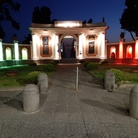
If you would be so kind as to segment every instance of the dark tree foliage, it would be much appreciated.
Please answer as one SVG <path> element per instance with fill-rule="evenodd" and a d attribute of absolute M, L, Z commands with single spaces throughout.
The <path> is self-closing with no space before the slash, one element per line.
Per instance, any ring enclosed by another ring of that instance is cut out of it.
<path fill-rule="evenodd" d="M 50 15 L 51 17 L 51 12 L 50 8 L 49 8 L 46 6 L 40 8 L 39 7 L 35 7 L 33 12 L 32 15 L 32 23 L 43 24 L 54 24 L 55 20 L 56 21 L 58 20 L 56 19 L 51 20 Z M 21 42 L 24 44 L 30 44 L 30 41 L 32 41 L 32 37 L 31 34 L 27 34 L 29 35 L 25 36 L 23 41 Z"/>
<path fill-rule="evenodd" d="M 54 19 L 49 22 L 52 24 L 54 24 L 55 21 L 57 21 L 57 19 Z"/>
<path fill-rule="evenodd" d="M 94 20 L 90 19 L 89 18 L 88 23 L 92 23 L 93 21 Z"/>
<path fill-rule="evenodd" d="M 51 15 L 50 7 L 49 9 L 47 6 L 45 6 L 40 8 L 39 7 L 35 7 L 33 13 L 32 18 L 32 22 L 35 23 L 47 24 L 50 23 L 51 19 L 50 17 Z"/>
<path fill-rule="evenodd" d="M 28 35 L 24 37 L 24 39 L 22 43 L 25 44 L 30 44 L 30 41 L 32 41 L 32 36 L 33 35 L 29 34 Z"/>
<path fill-rule="evenodd" d="M 138 0 L 126 0 L 125 3 L 125 4 L 127 8 L 126 9 L 125 8 L 123 12 L 120 20 L 121 28 L 129 32 L 130 32 L 131 36 L 132 36 L 133 40 L 135 40 L 133 36 L 132 32 L 136 34 L 137 37 L 138 35 Z"/>
<path fill-rule="evenodd" d="M 85 21 L 84 19 L 83 24 L 86 24 L 86 20 Z"/>
<path fill-rule="evenodd" d="M 16 3 L 12 0 L 0 0 L 0 37 L 3 38 L 5 37 L 5 34 L 3 29 L 1 25 L 1 22 L 5 20 L 8 21 L 10 21 L 12 25 L 12 27 L 18 30 L 19 30 L 20 27 L 18 22 L 16 22 L 16 21 L 11 15 L 10 11 L 12 10 L 16 12 L 19 11 L 20 7 L 19 3 Z"/>

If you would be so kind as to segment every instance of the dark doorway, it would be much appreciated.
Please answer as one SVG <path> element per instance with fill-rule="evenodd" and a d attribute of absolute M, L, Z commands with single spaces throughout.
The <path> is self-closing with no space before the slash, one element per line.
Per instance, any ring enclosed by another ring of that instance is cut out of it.
<path fill-rule="evenodd" d="M 61 58 L 77 58 L 75 57 L 76 55 L 75 49 L 74 45 L 75 39 L 71 36 L 67 36 L 63 38 L 61 43 L 62 47 Z"/>

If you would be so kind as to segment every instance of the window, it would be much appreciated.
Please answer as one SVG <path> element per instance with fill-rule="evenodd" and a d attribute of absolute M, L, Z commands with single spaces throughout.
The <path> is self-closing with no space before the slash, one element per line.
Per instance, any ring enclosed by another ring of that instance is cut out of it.
<path fill-rule="evenodd" d="M 96 55 L 96 51 L 95 38 L 97 36 L 93 35 L 89 35 L 88 37 L 87 35 L 87 54 L 88 56 L 95 55 Z"/>
<path fill-rule="evenodd" d="M 126 51 L 126 58 L 132 58 L 132 46 L 127 46 Z"/>
<path fill-rule="evenodd" d="M 6 60 L 12 60 L 11 48 L 7 47 L 6 50 Z"/>
<path fill-rule="evenodd" d="M 48 37 L 42 37 L 42 41 L 43 49 L 43 54 L 49 54 L 49 41 Z"/>
<path fill-rule="evenodd" d="M 40 39 L 41 40 L 40 45 L 40 53 L 42 57 L 50 57 L 52 54 L 52 50 L 51 41 L 51 37 L 49 36 L 41 36 Z"/>
<path fill-rule="evenodd" d="M 116 56 L 116 48 L 114 46 L 110 48 L 110 58 L 114 59 Z"/>
<path fill-rule="evenodd" d="M 89 41 L 89 52 L 88 50 L 89 54 L 94 54 L 95 50 L 94 48 L 95 44 L 95 42 L 93 41 Z"/>
<path fill-rule="evenodd" d="M 28 58 L 28 52 L 27 48 L 23 48 L 22 51 L 22 58 L 23 60 L 27 60 Z"/>

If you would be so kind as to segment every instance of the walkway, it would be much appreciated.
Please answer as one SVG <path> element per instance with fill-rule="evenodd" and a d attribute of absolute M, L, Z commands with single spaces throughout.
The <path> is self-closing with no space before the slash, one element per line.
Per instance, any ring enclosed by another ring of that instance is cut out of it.
<path fill-rule="evenodd" d="M 32 114 L 27 114 L 23 112 L 22 107 L 22 95 L 18 95 L 15 99 L 8 101 L 4 103 L 2 101 L 6 99 L 9 95 L 9 93 L 11 97 L 13 93 L 16 95 L 20 92 L 19 88 L 17 92 L 12 92 L 5 91 L 5 92 L 0 91 L 0 138 L 138 138 L 138 120 L 132 118 L 128 115 L 128 111 L 129 93 L 130 89 L 121 89 L 117 90 L 113 93 L 105 91 L 95 78 L 94 78 L 84 71 L 79 67 L 79 88 L 76 92 L 75 88 L 76 66 L 80 65 L 59 65 L 56 73 L 54 74 L 53 78 L 49 79 L 49 89 L 46 95 L 41 95 L 41 107 L 39 112 Z"/>

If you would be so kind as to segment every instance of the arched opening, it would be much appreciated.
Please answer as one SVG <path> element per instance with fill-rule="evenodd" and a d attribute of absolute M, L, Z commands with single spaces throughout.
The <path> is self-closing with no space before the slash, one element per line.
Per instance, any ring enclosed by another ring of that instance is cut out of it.
<path fill-rule="evenodd" d="M 27 60 L 28 58 L 28 50 L 25 48 L 23 48 L 22 51 L 22 58 L 23 60 Z"/>
<path fill-rule="evenodd" d="M 76 39 L 71 36 L 64 36 L 66 37 L 62 38 L 61 43 L 61 56 L 62 60 L 64 58 L 76 58 L 76 46 L 75 48 L 76 43 Z"/>
<path fill-rule="evenodd" d="M 110 58 L 114 59 L 116 56 L 116 48 L 114 46 L 110 48 Z"/>
<path fill-rule="evenodd" d="M 7 47 L 6 50 L 6 60 L 12 60 L 11 48 Z"/>
<path fill-rule="evenodd" d="M 132 46 L 127 46 L 126 51 L 126 58 L 132 58 Z"/>

